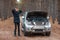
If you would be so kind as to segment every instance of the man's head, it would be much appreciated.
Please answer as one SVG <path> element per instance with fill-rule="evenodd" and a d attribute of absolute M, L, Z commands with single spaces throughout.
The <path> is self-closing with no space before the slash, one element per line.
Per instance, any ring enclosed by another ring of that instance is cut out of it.
<path fill-rule="evenodd" d="M 16 9 L 14 10 L 19 11 L 19 8 L 17 7 L 14 8 Z"/>

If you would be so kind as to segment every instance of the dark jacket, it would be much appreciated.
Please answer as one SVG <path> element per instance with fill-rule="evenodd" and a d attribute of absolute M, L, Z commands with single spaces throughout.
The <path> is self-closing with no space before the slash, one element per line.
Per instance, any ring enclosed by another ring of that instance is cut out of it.
<path fill-rule="evenodd" d="M 19 14 L 22 12 L 16 11 L 14 8 L 12 11 L 14 18 L 14 23 L 20 23 L 20 19 Z"/>

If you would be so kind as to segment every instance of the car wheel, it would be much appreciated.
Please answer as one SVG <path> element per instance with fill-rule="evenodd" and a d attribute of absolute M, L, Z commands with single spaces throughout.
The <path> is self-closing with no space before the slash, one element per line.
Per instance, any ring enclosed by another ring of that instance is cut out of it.
<path fill-rule="evenodd" d="M 46 36 L 46 33 L 43 33 L 43 36 Z"/>
<path fill-rule="evenodd" d="M 28 34 L 26 31 L 25 27 L 24 29 L 24 36 L 27 36 Z"/>
<path fill-rule="evenodd" d="M 46 36 L 50 36 L 51 32 L 46 32 Z"/>
<path fill-rule="evenodd" d="M 24 32 L 24 36 L 28 36 L 28 33 L 26 32 Z"/>

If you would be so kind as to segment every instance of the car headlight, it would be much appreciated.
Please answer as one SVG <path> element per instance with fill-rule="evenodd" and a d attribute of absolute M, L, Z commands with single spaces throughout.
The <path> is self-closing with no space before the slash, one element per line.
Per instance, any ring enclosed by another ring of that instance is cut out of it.
<path fill-rule="evenodd" d="M 48 22 L 46 22 L 46 25 L 48 25 Z"/>
<path fill-rule="evenodd" d="M 47 30 L 51 30 L 51 24 L 47 22 L 46 24 L 48 25 L 45 25 L 45 29 Z"/>
<path fill-rule="evenodd" d="M 31 25 L 25 24 L 26 30 L 29 31 L 32 29 L 33 25 Z"/>
<path fill-rule="evenodd" d="M 26 31 L 31 31 L 31 28 L 27 27 L 26 26 Z"/>
<path fill-rule="evenodd" d="M 51 30 L 51 27 L 45 26 L 45 30 Z"/>
<path fill-rule="evenodd" d="M 30 30 L 30 28 L 26 28 L 26 30 Z"/>
<path fill-rule="evenodd" d="M 31 30 L 32 28 L 32 26 L 26 26 L 26 30 Z"/>
<path fill-rule="evenodd" d="M 41 23 L 44 24 L 44 22 Z"/>
<path fill-rule="evenodd" d="M 51 27 L 51 25 L 45 25 L 46 30 L 47 29 L 50 29 Z"/>

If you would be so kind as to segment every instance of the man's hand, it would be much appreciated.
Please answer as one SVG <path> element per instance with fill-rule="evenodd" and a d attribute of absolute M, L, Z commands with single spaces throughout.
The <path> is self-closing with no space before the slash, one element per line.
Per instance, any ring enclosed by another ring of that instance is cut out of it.
<path fill-rule="evenodd" d="M 19 13 L 22 13 L 22 10 L 19 10 Z"/>

